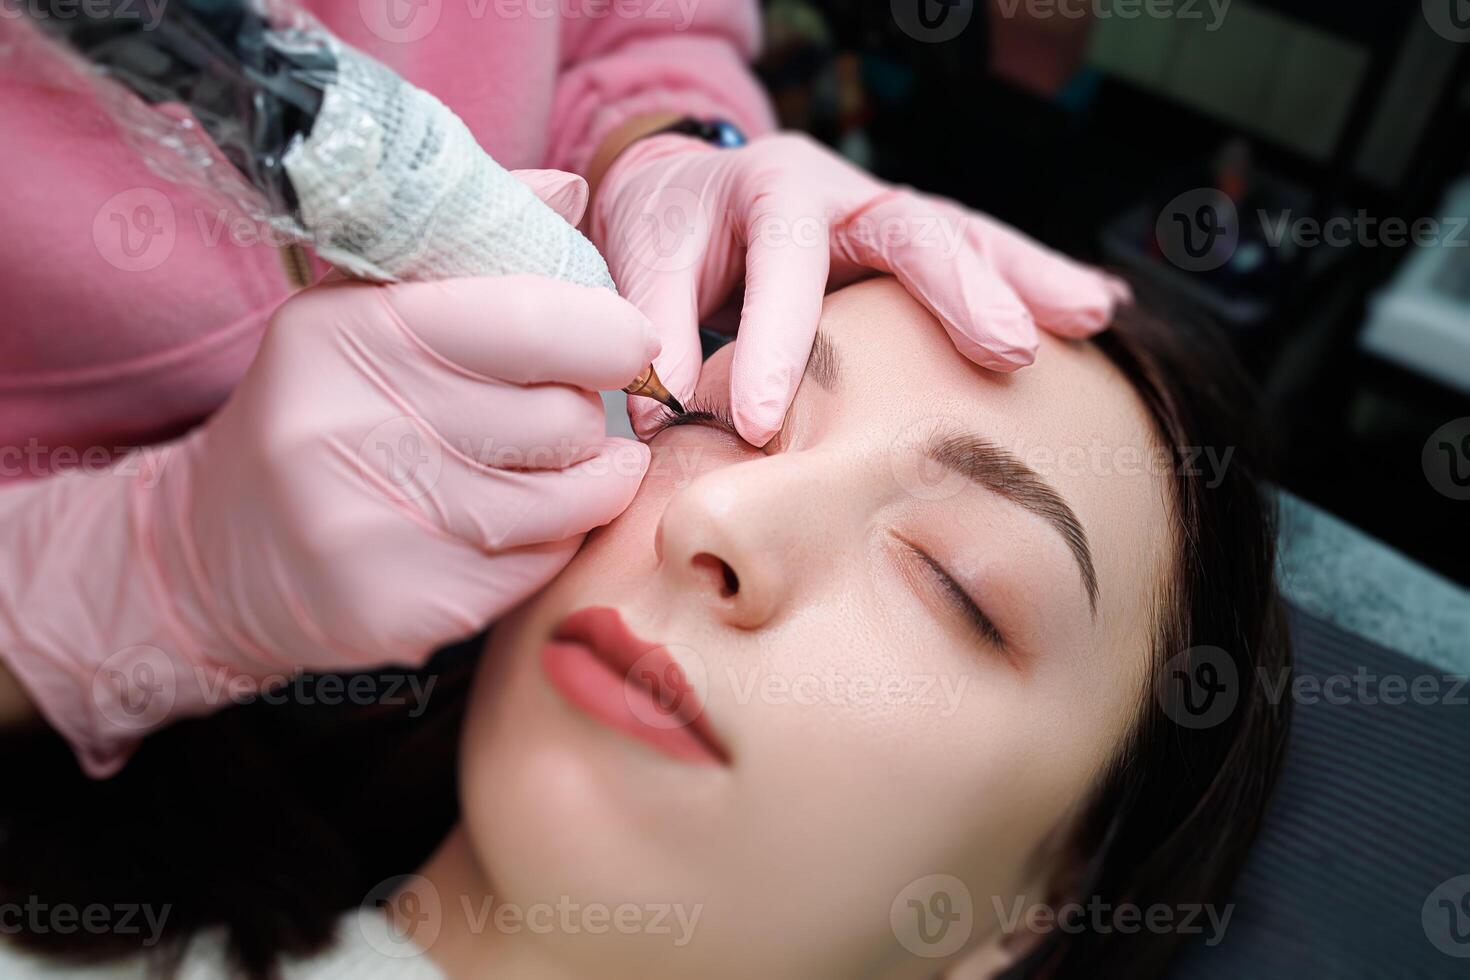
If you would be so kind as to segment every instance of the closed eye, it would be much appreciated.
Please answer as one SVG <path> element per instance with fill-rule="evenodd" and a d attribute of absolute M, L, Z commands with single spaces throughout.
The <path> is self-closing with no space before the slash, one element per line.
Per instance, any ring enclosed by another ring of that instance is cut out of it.
<path fill-rule="evenodd" d="M 947 598 L 959 612 L 985 641 L 1003 652 L 1006 648 L 1005 639 L 993 622 L 974 600 L 944 568 L 940 563 L 927 553 L 910 545 L 914 553 L 925 566 Z"/>

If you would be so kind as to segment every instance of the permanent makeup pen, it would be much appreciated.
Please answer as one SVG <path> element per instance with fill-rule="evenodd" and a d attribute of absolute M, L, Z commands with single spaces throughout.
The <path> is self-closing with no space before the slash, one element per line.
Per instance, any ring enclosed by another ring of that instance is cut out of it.
<path fill-rule="evenodd" d="M 625 392 L 654 399 L 681 416 L 685 411 L 681 403 L 663 384 L 651 363 L 633 382 L 621 389 Z"/>

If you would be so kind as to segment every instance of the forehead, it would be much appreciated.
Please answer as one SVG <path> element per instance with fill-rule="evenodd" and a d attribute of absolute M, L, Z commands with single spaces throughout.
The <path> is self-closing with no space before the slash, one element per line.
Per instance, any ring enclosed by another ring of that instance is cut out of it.
<path fill-rule="evenodd" d="M 798 397 L 814 399 L 817 411 L 841 414 L 832 431 L 894 439 L 934 420 L 968 429 L 1015 454 L 1044 478 L 1072 507 L 1088 536 L 1097 566 L 1103 621 L 1131 635 L 1149 628 L 1150 603 L 1172 546 L 1166 503 L 1173 455 L 1162 452 L 1143 403 L 1124 377 L 1093 344 L 1055 338 L 1043 333 L 1035 364 L 1009 375 L 982 369 L 961 356 L 940 324 L 894 280 L 885 277 L 855 285 L 827 296 L 820 327 L 835 348 L 841 372 L 834 395 L 828 395 L 808 376 Z M 728 363 L 713 367 L 712 375 L 727 377 Z"/>

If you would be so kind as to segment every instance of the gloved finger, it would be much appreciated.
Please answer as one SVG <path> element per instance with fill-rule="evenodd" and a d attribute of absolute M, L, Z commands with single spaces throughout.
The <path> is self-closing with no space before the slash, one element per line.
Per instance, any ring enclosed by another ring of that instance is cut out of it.
<path fill-rule="evenodd" d="M 832 259 L 825 221 L 800 222 L 801 204 L 773 199 L 752 217 L 746 261 L 745 297 L 731 373 L 731 411 L 738 433 L 754 446 L 763 446 L 780 428 L 804 373 L 820 318 Z M 759 227 L 772 221 L 791 223 L 791 232 L 778 240 L 762 238 Z"/>
<path fill-rule="evenodd" d="M 487 556 L 483 552 L 467 550 L 461 561 L 464 567 L 459 583 L 474 582 L 479 595 L 484 597 L 478 628 L 499 618 L 549 583 L 574 558 L 586 535 L 579 534 L 565 539 L 525 546 Z"/>
<path fill-rule="evenodd" d="M 1124 279 L 1102 270 L 1098 270 L 1103 277 L 1107 288 L 1117 304 L 1122 305 L 1130 305 L 1134 303 L 1135 299 L 1132 286 Z"/>
<path fill-rule="evenodd" d="M 990 263 L 985 251 L 988 240 L 973 233 L 970 214 L 962 209 L 938 207 L 936 202 L 897 188 L 885 193 L 839 229 L 834 246 L 845 260 L 891 274 L 941 322 L 958 350 L 974 363 L 995 371 L 1012 371 L 1033 362 L 1039 340 L 1036 325 L 1024 302 Z"/>
<path fill-rule="evenodd" d="M 400 385 L 414 412 L 430 427 L 449 453 L 457 453 L 482 466 L 516 469 L 563 468 L 585 457 L 606 435 L 605 411 L 598 393 L 573 386 L 556 384 L 521 386 L 495 381 L 487 382 L 433 370 L 434 365 L 427 364 L 419 378 Z M 391 423 L 387 428 L 390 440 L 395 430 Z"/>
<path fill-rule="evenodd" d="M 451 637 L 470 637 L 549 583 L 569 562 L 581 545 L 584 535 L 490 554 L 465 542 L 424 542 L 422 530 L 407 527 L 403 547 L 412 557 L 416 587 L 385 589 L 380 570 L 375 577 L 370 569 L 342 568 L 340 581 L 326 584 L 357 601 L 369 594 L 374 617 L 370 625 L 357 616 L 328 639 L 334 656 L 315 666 L 328 670 L 349 666 L 363 669 L 385 663 L 385 651 L 404 651 L 388 661 L 418 666 Z M 440 598 L 425 605 L 424 596 Z"/>
<path fill-rule="evenodd" d="M 445 368 L 522 385 L 557 381 L 591 390 L 611 390 L 630 383 L 658 352 L 660 343 L 648 319 L 637 308 L 608 289 L 583 286 L 537 276 L 509 275 L 389 285 L 375 291 L 413 339 L 444 360 Z"/>
<path fill-rule="evenodd" d="M 1080 263 L 1045 246 L 1007 225 L 948 202 L 937 202 L 956 220 L 968 219 L 969 235 L 1000 277 L 1007 282 L 1026 305 L 1040 326 L 1057 335 L 1075 338 L 1090 336 L 1106 328 L 1111 322 L 1118 302 L 1131 302 L 1131 292 L 1121 280 Z"/>
<path fill-rule="evenodd" d="M 694 392 L 702 362 L 702 354 L 698 331 L 699 316 L 694 269 L 680 269 L 668 271 L 648 271 L 624 287 L 626 297 L 648 316 L 661 340 L 662 349 L 651 361 L 661 380 L 671 393 L 682 402 L 686 402 Z M 647 436 L 656 420 L 668 412 L 660 403 L 646 397 L 628 396 L 628 411 L 635 432 L 642 436 Z"/>
<path fill-rule="evenodd" d="M 541 200 L 560 214 L 563 219 L 573 226 L 579 225 L 589 201 L 589 188 L 585 179 L 579 175 L 552 169 L 523 169 L 510 171 L 512 175 L 528 186 Z"/>
<path fill-rule="evenodd" d="M 651 458 L 648 446 L 629 439 L 603 437 L 583 459 L 563 469 L 515 470 L 471 466 L 457 459 L 447 459 L 436 477 L 419 482 L 422 490 L 400 501 L 411 505 L 431 524 L 487 552 L 498 552 L 526 545 L 563 540 L 607 523 L 620 514 L 633 499 Z"/>

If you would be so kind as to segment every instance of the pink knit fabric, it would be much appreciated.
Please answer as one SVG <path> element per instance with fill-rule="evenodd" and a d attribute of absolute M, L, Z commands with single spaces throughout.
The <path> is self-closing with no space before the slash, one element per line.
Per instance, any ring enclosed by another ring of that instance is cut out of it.
<path fill-rule="evenodd" d="M 0 262 L 0 481 L 46 476 L 60 468 L 175 434 L 218 408 L 249 364 L 270 314 L 290 290 L 277 247 L 255 229 L 191 188 L 169 184 L 148 169 L 88 93 L 28 76 L 0 53 L 0 128 L 7 150 L 0 154 L 0 187 L 5 187 Z M 506 168 L 547 167 L 582 171 L 604 134 L 630 116 L 654 109 L 724 116 L 754 134 L 773 127 L 768 103 L 745 65 L 758 45 L 758 12 L 755 0 L 306 0 L 313 13 L 344 40 L 370 53 L 443 100 L 463 118 L 482 145 Z M 25 26 L 0 20 L 0 51 Z"/>

